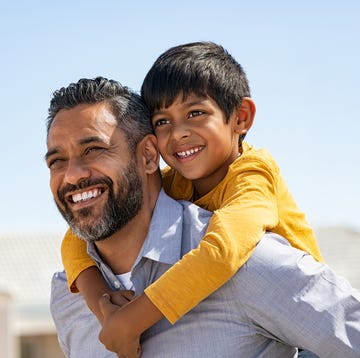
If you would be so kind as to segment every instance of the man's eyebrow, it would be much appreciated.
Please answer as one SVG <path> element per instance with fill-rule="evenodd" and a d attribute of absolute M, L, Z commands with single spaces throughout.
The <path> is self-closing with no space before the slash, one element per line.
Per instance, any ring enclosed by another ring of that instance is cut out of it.
<path fill-rule="evenodd" d="M 87 137 L 82 139 L 77 143 L 80 145 L 85 145 L 91 143 L 107 143 L 104 139 L 98 136 L 90 136 L 92 137 Z M 55 148 L 48 150 L 44 157 L 45 161 L 51 156 L 58 153 L 60 150 L 59 148 L 55 147 Z"/>
<path fill-rule="evenodd" d="M 59 150 L 57 148 L 53 148 L 53 149 L 48 150 L 44 156 L 44 160 L 47 161 L 49 157 L 57 153 L 58 153 Z"/>
<path fill-rule="evenodd" d="M 102 137 L 98 136 L 90 136 L 92 137 L 87 137 L 80 140 L 79 143 L 81 145 L 87 144 L 95 142 L 107 143 Z"/>

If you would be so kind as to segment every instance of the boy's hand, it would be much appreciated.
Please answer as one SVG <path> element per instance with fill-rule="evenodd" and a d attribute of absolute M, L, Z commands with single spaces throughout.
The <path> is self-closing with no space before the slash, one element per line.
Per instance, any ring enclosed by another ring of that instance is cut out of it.
<path fill-rule="evenodd" d="M 141 354 L 140 341 L 140 335 L 135 335 L 128 329 L 129 325 L 126 323 L 132 318 L 127 315 L 126 310 L 122 310 L 120 306 L 112 303 L 108 294 L 104 294 L 99 301 L 100 309 L 104 318 L 102 328 L 99 335 L 99 340 L 104 344 L 107 349 L 116 353 L 119 358 L 139 358 Z M 129 302 L 133 295 L 133 293 L 128 295 L 123 296 L 124 290 L 121 295 L 116 295 L 115 299 L 123 305 Z"/>
<path fill-rule="evenodd" d="M 110 293 L 110 297 L 111 303 L 112 303 L 121 307 L 130 302 L 134 297 L 134 291 L 126 290 L 119 290 L 117 291 L 113 291 Z"/>

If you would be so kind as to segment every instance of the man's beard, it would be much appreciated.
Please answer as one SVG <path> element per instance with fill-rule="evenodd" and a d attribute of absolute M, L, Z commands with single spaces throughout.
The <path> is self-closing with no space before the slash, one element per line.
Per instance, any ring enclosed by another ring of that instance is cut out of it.
<path fill-rule="evenodd" d="M 88 180 L 84 180 L 77 185 L 68 185 L 60 190 L 58 193 L 59 200 L 65 208 L 63 209 L 55 202 L 60 212 L 71 228 L 74 234 L 83 239 L 89 242 L 94 242 L 103 240 L 110 236 L 125 226 L 131 219 L 135 217 L 141 208 L 143 195 L 142 187 L 142 183 L 137 171 L 135 161 L 131 160 L 129 164 L 118 180 L 117 186 L 119 187 L 119 192 L 115 195 L 113 183 L 110 178 L 106 177 L 100 179 Z M 101 216 L 91 218 L 92 212 L 92 208 L 85 208 L 78 211 L 75 218 L 65 199 L 65 194 L 70 191 L 84 189 L 89 186 L 97 184 L 105 184 L 108 188 L 108 200 L 102 212 Z M 81 218 L 87 218 L 91 219 L 81 224 Z"/>

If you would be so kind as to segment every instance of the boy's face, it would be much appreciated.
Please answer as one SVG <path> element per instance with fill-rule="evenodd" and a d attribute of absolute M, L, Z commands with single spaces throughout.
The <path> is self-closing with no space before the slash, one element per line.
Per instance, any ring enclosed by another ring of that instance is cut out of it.
<path fill-rule="evenodd" d="M 184 100 L 180 94 L 168 108 L 162 108 L 153 113 L 152 122 L 158 141 L 159 150 L 166 163 L 180 173 L 184 177 L 193 181 L 198 194 L 203 195 L 209 191 L 219 183 L 227 173 L 228 167 L 238 156 L 238 141 L 239 135 L 236 130 L 237 114 L 235 110 L 227 124 L 224 114 L 215 101 L 208 97 L 201 97 L 191 94 Z"/>

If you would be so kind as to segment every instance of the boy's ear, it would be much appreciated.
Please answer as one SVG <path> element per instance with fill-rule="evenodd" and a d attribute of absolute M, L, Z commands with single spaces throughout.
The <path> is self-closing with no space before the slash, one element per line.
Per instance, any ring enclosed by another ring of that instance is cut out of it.
<path fill-rule="evenodd" d="M 253 123 L 256 112 L 256 107 L 255 103 L 252 99 L 248 97 L 244 97 L 242 100 L 241 106 L 237 108 L 235 128 L 235 132 L 241 135 L 247 133 L 251 127 Z"/>
<path fill-rule="evenodd" d="M 160 156 L 155 135 L 149 134 L 142 139 L 138 145 L 138 148 L 140 148 L 140 153 L 142 161 L 144 165 L 144 169 L 147 174 L 151 174 L 158 170 L 160 158 Z"/>

